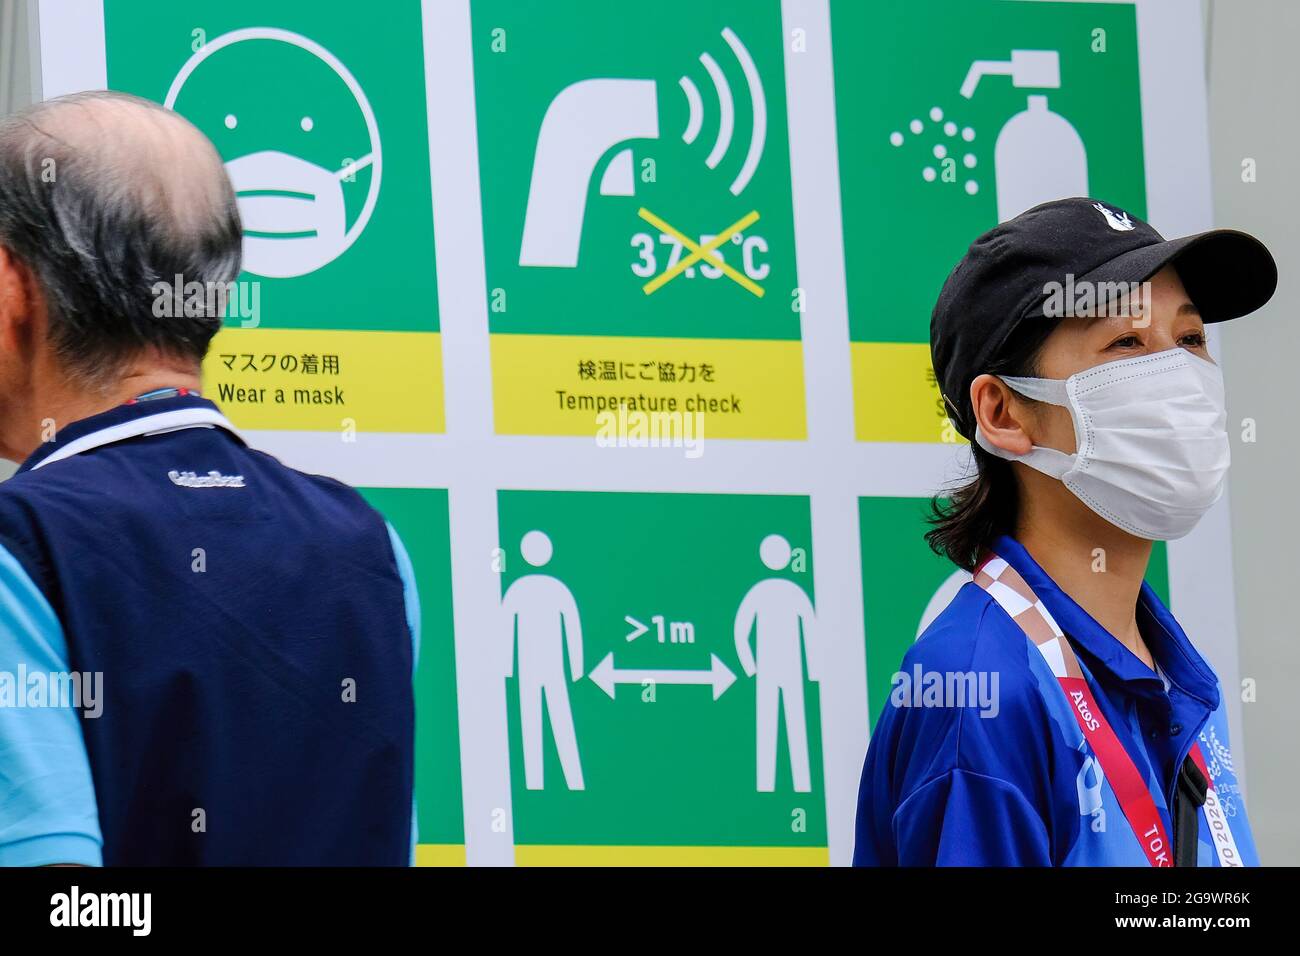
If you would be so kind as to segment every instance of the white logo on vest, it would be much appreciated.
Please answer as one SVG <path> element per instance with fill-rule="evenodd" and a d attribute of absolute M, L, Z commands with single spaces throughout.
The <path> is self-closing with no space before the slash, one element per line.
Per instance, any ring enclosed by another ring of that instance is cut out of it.
<path fill-rule="evenodd" d="M 240 475 L 222 475 L 219 471 L 213 470 L 202 476 L 198 475 L 193 471 L 179 472 L 175 470 L 169 470 L 168 476 L 172 483 L 179 486 L 193 488 L 209 488 L 216 487 L 239 488 L 245 487 L 244 477 Z"/>

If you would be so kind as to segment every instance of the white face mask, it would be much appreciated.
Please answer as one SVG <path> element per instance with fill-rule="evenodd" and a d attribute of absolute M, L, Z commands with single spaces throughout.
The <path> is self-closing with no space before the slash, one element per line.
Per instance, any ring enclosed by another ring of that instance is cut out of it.
<path fill-rule="evenodd" d="M 1058 479 L 1097 514 L 1134 535 L 1153 540 L 1172 540 L 1186 535 L 1221 496 L 1230 458 L 1222 375 L 1218 366 L 1179 347 L 1162 352 L 1106 363 L 1061 380 L 999 376 L 1005 383 L 1026 397 L 1068 408 L 1073 419 L 1077 450 L 1074 455 L 1038 445 L 1022 456 L 994 447 L 977 428 L 976 440 L 982 449 L 998 457 L 1021 461 L 1038 471 Z"/>
<path fill-rule="evenodd" d="M 224 164 L 237 194 L 238 207 L 246 234 L 243 246 L 244 268 L 257 275 L 276 278 L 296 277 L 317 270 L 337 257 L 346 247 L 346 217 L 342 174 L 280 151 L 264 151 L 240 157 Z"/>

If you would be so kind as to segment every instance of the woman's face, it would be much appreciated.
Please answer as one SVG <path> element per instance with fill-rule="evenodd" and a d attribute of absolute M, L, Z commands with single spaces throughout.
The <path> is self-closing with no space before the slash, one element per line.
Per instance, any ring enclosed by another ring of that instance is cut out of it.
<path fill-rule="evenodd" d="M 1204 325 L 1197 309 L 1188 296 L 1175 269 L 1170 265 L 1152 277 L 1150 292 L 1141 315 L 1136 317 L 1127 315 L 1098 318 L 1075 317 L 1064 319 L 1047 339 L 1038 356 L 1038 375 L 1043 378 L 1063 379 L 1097 365 L 1182 347 L 1211 362 L 1207 349 Z M 1022 402 L 1032 443 L 1072 453 L 1076 451 L 1073 425 L 1068 409 L 1044 403 Z"/>

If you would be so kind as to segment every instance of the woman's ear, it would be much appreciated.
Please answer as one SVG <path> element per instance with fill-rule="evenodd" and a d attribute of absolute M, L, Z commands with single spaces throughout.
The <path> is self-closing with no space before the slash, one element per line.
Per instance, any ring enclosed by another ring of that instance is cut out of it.
<path fill-rule="evenodd" d="M 991 445 L 1017 456 L 1028 454 L 1034 445 L 1026 427 L 1028 415 L 1027 403 L 1023 401 L 999 378 L 990 374 L 981 374 L 974 379 L 969 390 L 976 424 Z"/>

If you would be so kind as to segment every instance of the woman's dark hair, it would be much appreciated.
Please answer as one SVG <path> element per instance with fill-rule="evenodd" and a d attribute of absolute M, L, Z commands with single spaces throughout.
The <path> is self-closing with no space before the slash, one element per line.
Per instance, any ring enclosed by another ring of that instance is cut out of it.
<path fill-rule="evenodd" d="M 1019 511 L 1019 492 L 1010 462 L 990 454 L 971 441 L 971 451 L 976 473 L 972 480 L 950 492 L 937 495 L 932 499 L 929 521 L 933 527 L 924 535 L 931 549 L 967 571 L 973 570 L 985 550 L 989 548 L 998 535 L 1011 533 L 1014 529 Z M 990 374 L 1034 377 L 1038 375 L 1037 360 L 1044 343 L 1054 327 L 1050 322 L 1025 323 L 985 371 Z"/>

